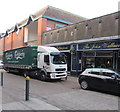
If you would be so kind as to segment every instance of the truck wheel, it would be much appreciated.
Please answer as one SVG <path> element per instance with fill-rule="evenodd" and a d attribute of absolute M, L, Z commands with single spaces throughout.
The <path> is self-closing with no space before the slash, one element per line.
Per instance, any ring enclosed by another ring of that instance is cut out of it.
<path fill-rule="evenodd" d="M 67 80 L 67 76 L 66 75 L 65 80 Z"/>
<path fill-rule="evenodd" d="M 45 81 L 46 80 L 46 76 L 44 72 L 41 72 L 40 76 L 40 80 Z"/>
<path fill-rule="evenodd" d="M 26 70 L 23 74 L 24 77 L 27 77 L 29 75 L 27 71 Z"/>
<path fill-rule="evenodd" d="M 10 70 L 8 69 L 6 69 L 7 73 L 10 73 Z"/>

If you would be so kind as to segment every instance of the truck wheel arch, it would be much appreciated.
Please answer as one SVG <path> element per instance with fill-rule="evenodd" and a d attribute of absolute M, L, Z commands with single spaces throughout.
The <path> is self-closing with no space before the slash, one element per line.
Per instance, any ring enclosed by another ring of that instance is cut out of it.
<path fill-rule="evenodd" d="M 45 69 L 41 69 L 41 73 L 40 71 L 41 74 L 43 72 L 47 77 L 47 71 Z"/>
<path fill-rule="evenodd" d="M 47 71 L 45 69 L 41 69 L 39 73 L 38 78 L 39 79 L 43 81 L 45 81 L 47 76 Z"/>

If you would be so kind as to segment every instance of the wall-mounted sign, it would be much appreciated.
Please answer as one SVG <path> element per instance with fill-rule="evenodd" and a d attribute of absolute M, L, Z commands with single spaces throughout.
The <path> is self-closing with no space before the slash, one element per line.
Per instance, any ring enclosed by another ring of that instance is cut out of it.
<path fill-rule="evenodd" d="M 61 46 L 55 46 L 57 49 L 62 50 L 70 50 L 70 45 L 65 45 Z"/>
<path fill-rule="evenodd" d="M 92 50 L 97 49 L 107 49 L 120 48 L 120 40 L 113 40 L 115 41 L 110 41 L 98 42 L 90 43 L 86 43 L 78 44 L 78 50 L 83 50 L 92 49 L 90 50 L 94 49 Z"/>

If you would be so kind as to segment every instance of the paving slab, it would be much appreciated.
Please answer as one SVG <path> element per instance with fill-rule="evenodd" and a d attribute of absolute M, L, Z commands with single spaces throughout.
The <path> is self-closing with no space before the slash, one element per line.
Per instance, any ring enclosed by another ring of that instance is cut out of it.
<path fill-rule="evenodd" d="M 3 104 L 3 110 L 61 110 L 55 106 L 52 105 L 46 102 L 39 99 L 33 98 L 32 97 L 29 101 L 25 101 L 15 102 Z"/>

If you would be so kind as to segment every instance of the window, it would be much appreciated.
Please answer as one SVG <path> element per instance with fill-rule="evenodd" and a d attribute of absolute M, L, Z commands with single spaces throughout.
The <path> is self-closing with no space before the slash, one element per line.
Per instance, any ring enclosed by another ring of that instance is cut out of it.
<path fill-rule="evenodd" d="M 45 55 L 44 58 L 44 62 L 48 63 L 49 61 L 49 55 Z"/>
<path fill-rule="evenodd" d="M 55 54 L 51 54 L 51 62 L 54 64 L 66 64 L 66 60 L 64 55 L 62 54 L 57 54 L 59 55 Z"/>
<path fill-rule="evenodd" d="M 61 24 L 56 24 L 55 28 L 60 28 L 66 26 Z"/>
<path fill-rule="evenodd" d="M 109 72 L 102 72 L 102 74 L 100 75 L 111 77 L 113 75 L 115 75 L 115 73 Z"/>
<path fill-rule="evenodd" d="M 88 68 L 94 68 L 95 66 L 95 58 L 90 57 L 86 57 L 85 60 L 85 67 Z"/>
<path fill-rule="evenodd" d="M 83 52 L 83 56 L 86 57 L 94 57 L 95 56 L 95 52 Z"/>
<path fill-rule="evenodd" d="M 24 43 L 27 43 L 28 41 L 28 28 L 26 26 L 24 29 Z"/>
<path fill-rule="evenodd" d="M 96 71 L 91 71 L 87 73 L 98 75 L 100 75 L 100 73 Z"/>
<path fill-rule="evenodd" d="M 111 51 L 104 51 L 106 52 L 102 51 L 103 52 L 100 51 L 98 52 L 96 52 L 96 56 L 99 57 L 112 57 L 113 56 L 113 52 Z"/>
<path fill-rule="evenodd" d="M 52 26 L 48 25 L 47 24 L 46 31 L 48 31 L 52 30 Z"/>

